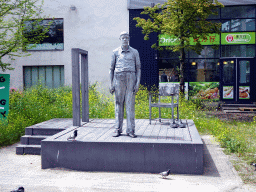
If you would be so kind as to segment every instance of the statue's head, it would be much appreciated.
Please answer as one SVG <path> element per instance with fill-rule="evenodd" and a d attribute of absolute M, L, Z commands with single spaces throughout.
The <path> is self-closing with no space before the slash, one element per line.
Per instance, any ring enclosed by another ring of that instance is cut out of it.
<path fill-rule="evenodd" d="M 129 38 L 129 33 L 125 31 L 124 31 L 120 33 L 120 39 L 119 37 L 120 41 L 121 39 L 122 45 L 128 45 L 129 44 L 130 36 Z"/>

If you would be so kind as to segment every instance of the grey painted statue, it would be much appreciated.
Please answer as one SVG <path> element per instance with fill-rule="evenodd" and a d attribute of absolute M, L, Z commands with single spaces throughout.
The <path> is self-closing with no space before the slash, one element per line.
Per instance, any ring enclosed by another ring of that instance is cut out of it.
<path fill-rule="evenodd" d="M 112 55 L 110 71 L 110 79 L 111 83 L 110 88 L 110 92 L 111 94 L 115 93 L 115 108 L 116 128 L 113 137 L 117 137 L 121 135 L 122 131 L 123 122 L 124 114 L 124 103 L 126 107 L 127 121 L 127 128 L 126 132 L 129 137 L 136 138 L 135 131 L 135 95 L 138 91 L 140 83 L 141 71 L 141 65 L 138 51 L 135 49 L 129 46 L 129 32 L 121 32 L 120 36 L 121 46 L 114 50 Z"/>

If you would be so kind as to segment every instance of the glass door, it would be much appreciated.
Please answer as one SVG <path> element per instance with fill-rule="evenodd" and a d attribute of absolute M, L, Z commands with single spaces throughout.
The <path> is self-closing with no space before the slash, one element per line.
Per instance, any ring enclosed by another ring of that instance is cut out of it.
<path fill-rule="evenodd" d="M 220 61 L 221 72 L 220 93 L 221 100 L 227 102 L 245 103 L 249 103 L 251 100 L 251 74 L 250 76 L 251 70 L 251 66 L 253 63 L 253 58 L 221 58 Z"/>

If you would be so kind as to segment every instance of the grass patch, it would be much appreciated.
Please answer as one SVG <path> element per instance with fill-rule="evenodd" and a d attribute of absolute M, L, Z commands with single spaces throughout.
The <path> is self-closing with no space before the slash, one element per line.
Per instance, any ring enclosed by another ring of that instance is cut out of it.
<path fill-rule="evenodd" d="M 56 89 L 49 89 L 40 85 L 35 86 L 22 92 L 12 90 L 10 93 L 10 108 L 8 117 L 6 121 L 0 121 L 0 147 L 10 145 L 19 141 L 21 136 L 25 135 L 25 128 L 32 125 L 55 118 L 72 118 L 72 87 L 63 87 Z M 255 170 L 250 164 L 256 161 L 256 118 L 251 122 L 228 121 L 224 121 L 216 117 L 207 115 L 206 111 L 207 111 L 200 101 L 193 102 L 180 98 L 180 119 L 193 119 L 200 134 L 210 134 L 215 136 L 220 143 L 221 147 L 225 148 L 225 152 L 228 154 L 235 154 L 241 159 L 243 163 L 234 163 L 235 168 L 241 171 L 241 176 L 245 182 L 256 184 L 256 177 L 251 172 Z M 89 118 L 115 118 L 115 112 L 114 95 L 106 95 L 98 91 L 97 90 L 97 83 L 89 86 Z M 149 108 L 148 93 L 145 87 L 141 86 L 139 91 L 136 96 L 135 105 L 135 119 L 149 119 Z M 162 118 L 171 118 L 171 109 L 165 108 L 161 110 L 162 114 Z M 152 119 L 158 118 L 158 108 L 152 108 Z M 167 98 L 164 102 L 171 102 L 171 98 Z M 245 164 L 249 171 L 246 172 Z"/>

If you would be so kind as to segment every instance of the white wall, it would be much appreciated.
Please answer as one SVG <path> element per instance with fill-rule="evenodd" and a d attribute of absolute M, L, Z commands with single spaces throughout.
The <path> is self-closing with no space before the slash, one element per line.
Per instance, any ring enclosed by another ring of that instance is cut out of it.
<path fill-rule="evenodd" d="M 119 46 L 120 46 L 119 35 L 121 31 L 129 31 L 129 12 L 127 8 L 127 0 L 110 0 L 106 1 L 102 0 L 72 0 L 74 1 L 66 0 L 45 0 L 43 8 L 44 14 L 48 16 L 48 18 L 64 18 L 64 51 L 31 51 L 31 56 L 19 58 L 12 62 L 12 66 L 15 67 L 15 70 L 5 72 L 11 74 L 11 83 L 10 87 L 14 87 L 19 89 L 23 89 L 23 75 L 22 66 L 33 65 L 64 65 L 65 75 L 65 85 L 71 85 L 72 81 L 71 60 L 71 48 L 80 48 L 88 51 L 89 57 L 89 80 L 91 84 L 97 81 L 101 83 L 104 88 L 108 87 L 109 83 L 109 73 L 110 61 L 112 50 Z M 75 11 L 70 10 L 71 5 L 76 7 Z"/>

